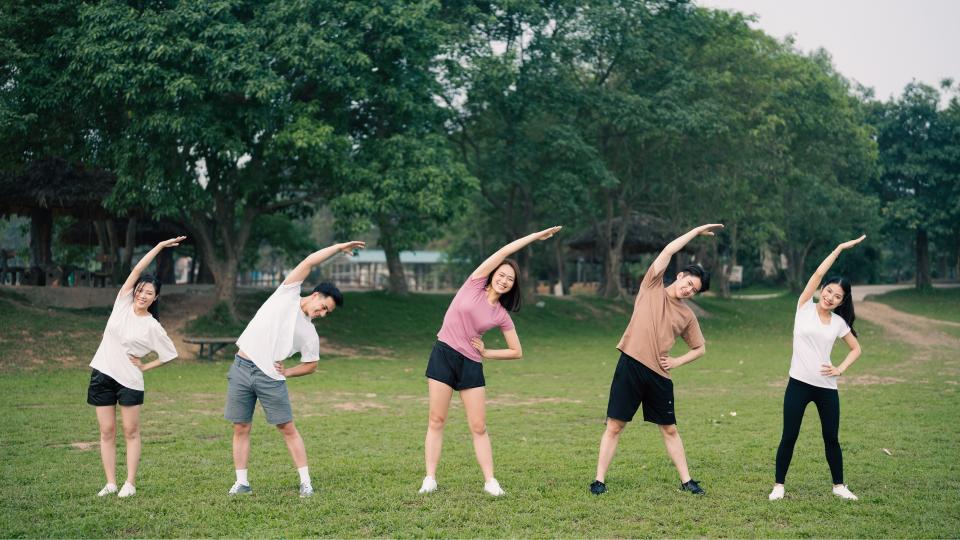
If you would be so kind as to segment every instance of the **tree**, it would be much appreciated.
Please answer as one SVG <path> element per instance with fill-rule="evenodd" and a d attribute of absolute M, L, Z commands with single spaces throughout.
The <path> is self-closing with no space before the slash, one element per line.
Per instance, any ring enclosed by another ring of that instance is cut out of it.
<path fill-rule="evenodd" d="M 80 25 L 65 35 L 74 46 L 69 73 L 82 83 L 83 95 L 101 115 L 93 136 L 108 142 L 101 158 L 118 176 L 118 188 L 111 202 L 118 209 L 141 203 L 157 215 L 179 218 L 202 249 L 204 262 L 215 278 L 217 298 L 233 309 L 238 264 L 258 217 L 275 212 L 303 212 L 311 202 L 335 195 L 337 182 L 344 176 L 351 146 L 348 123 L 357 80 L 353 73 L 369 62 L 357 49 L 358 30 L 333 23 L 342 9 L 337 3 L 235 2 L 151 4 L 116 2 L 84 6 L 80 11 Z M 115 107 L 123 111 L 119 118 L 107 112 Z"/>
<path fill-rule="evenodd" d="M 901 97 L 886 104 L 874 104 L 872 119 L 877 130 L 881 171 L 874 185 L 883 202 L 883 211 L 888 220 L 888 232 L 896 238 L 898 230 L 909 231 L 912 236 L 916 268 L 915 284 L 918 289 L 929 289 L 931 285 L 930 248 L 931 235 L 942 238 L 945 244 L 956 244 L 958 216 L 958 180 L 960 176 L 960 131 L 958 127 L 957 98 L 952 99 L 951 108 L 945 111 L 939 109 L 941 95 L 937 89 L 920 83 L 907 84 Z"/>

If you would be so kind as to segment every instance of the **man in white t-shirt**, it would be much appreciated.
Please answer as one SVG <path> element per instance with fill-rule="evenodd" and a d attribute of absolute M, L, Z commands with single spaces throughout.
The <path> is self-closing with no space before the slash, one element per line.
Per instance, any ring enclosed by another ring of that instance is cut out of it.
<path fill-rule="evenodd" d="M 246 475 L 250 446 L 250 433 L 255 405 L 259 399 L 269 423 L 275 425 L 282 434 L 300 477 L 300 497 L 308 497 L 313 494 L 304 443 L 293 421 L 292 410 L 286 385 L 286 378 L 307 375 L 315 371 L 319 357 L 319 338 L 311 319 L 326 316 L 343 303 L 341 292 L 331 283 L 321 283 L 306 297 L 300 297 L 301 285 L 313 268 L 339 252 L 350 253 L 365 246 L 363 242 L 353 241 L 327 247 L 311 254 L 297 265 L 280 286 L 259 309 L 237 341 L 239 351 L 228 375 L 228 390 L 224 418 L 234 423 L 233 456 L 236 472 L 236 481 L 229 491 L 230 496 L 252 492 Z M 283 361 L 299 352 L 301 356 L 300 365 L 290 368 L 283 367 Z"/>

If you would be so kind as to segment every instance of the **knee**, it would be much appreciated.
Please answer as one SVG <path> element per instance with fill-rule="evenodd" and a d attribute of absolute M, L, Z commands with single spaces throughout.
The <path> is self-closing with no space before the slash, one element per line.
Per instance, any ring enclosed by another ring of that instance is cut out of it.
<path fill-rule="evenodd" d="M 126 440 L 132 440 L 140 437 L 140 432 L 138 423 L 133 425 L 124 425 L 123 429 L 124 431 L 124 436 Z"/>
<path fill-rule="evenodd" d="M 288 438 L 297 436 L 299 432 L 292 421 L 285 423 L 276 425 L 278 429 L 283 435 L 283 436 Z"/>
<path fill-rule="evenodd" d="M 608 418 L 606 425 L 606 433 L 608 436 L 616 438 L 620 436 L 625 427 L 625 423 L 611 418 Z"/>
<path fill-rule="evenodd" d="M 839 448 L 840 445 L 838 435 L 833 435 L 831 436 L 824 436 L 824 444 L 826 448 Z"/>
<path fill-rule="evenodd" d="M 252 424 L 248 423 L 234 423 L 234 435 L 242 437 L 248 437 L 251 431 Z"/>
<path fill-rule="evenodd" d="M 116 436 L 116 428 L 114 424 L 110 426 L 100 426 L 100 437 L 101 441 L 114 441 Z"/>
<path fill-rule="evenodd" d="M 664 438 L 675 438 L 679 436 L 679 433 L 676 425 L 660 425 L 659 428 Z"/>
<path fill-rule="evenodd" d="M 470 430 L 474 436 L 482 436 L 487 434 L 487 429 L 485 421 L 471 421 L 470 424 Z"/>
<path fill-rule="evenodd" d="M 430 413 L 428 419 L 428 428 L 432 430 L 443 430 L 445 425 L 446 419 L 445 415 L 436 414 Z"/>

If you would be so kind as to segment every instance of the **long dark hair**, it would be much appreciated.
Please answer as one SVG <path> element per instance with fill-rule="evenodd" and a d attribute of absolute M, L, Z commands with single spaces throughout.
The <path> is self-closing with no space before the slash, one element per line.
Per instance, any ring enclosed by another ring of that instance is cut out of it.
<path fill-rule="evenodd" d="M 487 278 L 485 286 L 489 286 L 491 284 L 494 274 L 504 265 L 510 266 L 514 270 L 515 276 L 513 287 L 506 293 L 500 295 L 499 302 L 507 311 L 518 312 L 521 306 L 520 279 L 520 271 L 517 263 L 511 259 L 505 259 L 502 263 L 498 264 L 496 268 L 490 272 Z"/>
<path fill-rule="evenodd" d="M 155 299 L 147 309 L 147 310 L 155 319 L 159 321 L 159 304 L 161 288 L 161 283 L 158 277 L 152 274 L 142 274 L 135 284 L 133 290 L 134 297 L 144 284 L 152 284 L 155 290 Z"/>
<path fill-rule="evenodd" d="M 834 309 L 834 313 L 840 316 L 846 323 L 855 337 L 859 337 L 857 333 L 853 328 L 856 317 L 853 302 L 850 282 L 845 278 L 841 276 L 830 276 L 821 285 L 821 290 L 826 286 L 830 284 L 838 284 L 841 288 L 844 294 L 843 301 Z"/>

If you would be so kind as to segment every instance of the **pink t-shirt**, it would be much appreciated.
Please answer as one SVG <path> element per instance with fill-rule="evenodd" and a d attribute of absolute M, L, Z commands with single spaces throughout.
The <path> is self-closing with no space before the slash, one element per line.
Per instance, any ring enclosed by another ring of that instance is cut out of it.
<path fill-rule="evenodd" d="M 485 289 L 486 275 L 476 278 L 468 278 L 458 291 L 445 314 L 442 326 L 437 335 L 438 339 L 472 360 L 482 363 L 482 357 L 469 341 L 474 337 L 479 337 L 492 328 L 498 326 L 505 332 L 515 328 L 509 313 L 499 302 L 490 306 Z"/>

